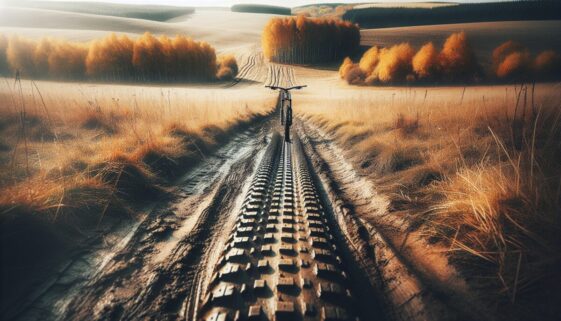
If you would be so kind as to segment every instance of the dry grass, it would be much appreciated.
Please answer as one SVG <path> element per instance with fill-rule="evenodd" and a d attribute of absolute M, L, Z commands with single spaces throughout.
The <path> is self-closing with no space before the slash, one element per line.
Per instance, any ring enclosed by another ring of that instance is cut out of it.
<path fill-rule="evenodd" d="M 317 106 L 304 100 L 302 110 L 314 122 L 333 135 L 346 150 L 358 169 L 371 177 L 382 192 L 390 198 L 390 212 L 408 217 L 411 229 L 418 229 L 431 242 L 439 242 L 450 249 L 450 257 L 490 305 L 498 308 L 498 314 L 521 320 L 552 320 L 559 311 L 554 303 L 557 299 L 561 260 L 561 224 L 559 214 L 561 206 L 561 167 L 559 163 L 561 130 L 558 86 L 544 85 L 540 86 L 451 88 L 379 89 L 370 94 L 351 95 Z"/>
<path fill-rule="evenodd" d="M 33 220 L 44 222 L 56 230 L 80 229 L 98 224 L 105 217 L 119 215 L 147 201 L 168 193 L 170 183 L 193 164 L 203 159 L 217 147 L 227 141 L 228 136 L 240 128 L 266 115 L 274 104 L 265 99 L 249 98 L 222 89 L 171 89 L 109 85 L 85 86 L 78 84 L 36 83 L 29 81 L 14 82 L 3 79 L 0 88 L 0 129 L 3 147 L 0 152 L 0 219 L 4 227 L 18 220 L 20 214 Z"/>

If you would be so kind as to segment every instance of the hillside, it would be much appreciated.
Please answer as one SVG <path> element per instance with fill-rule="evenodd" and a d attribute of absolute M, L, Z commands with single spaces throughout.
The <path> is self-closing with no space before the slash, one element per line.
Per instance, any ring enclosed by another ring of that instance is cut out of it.
<path fill-rule="evenodd" d="M 528 1 L 481 3 L 461 4 L 450 6 L 424 7 L 379 7 L 355 8 L 345 12 L 341 18 L 358 24 L 363 28 L 380 28 L 406 26 L 443 24 L 475 22 L 506 21 L 535 20 L 556 20 L 561 19 L 561 2 L 545 0 L 543 1 Z"/>
<path fill-rule="evenodd" d="M 101 15 L 140 19 L 158 21 L 166 21 L 173 18 L 184 15 L 194 13 L 194 8 L 174 6 L 146 5 L 137 5 L 114 3 L 90 2 L 82 2 L 52 1 L 26 1 L 22 2 L 10 2 L 11 6 L 16 6 L 41 9 Z"/>
<path fill-rule="evenodd" d="M 291 15 L 291 9 L 287 7 L 276 6 L 268 5 L 244 4 L 236 4 L 231 7 L 231 11 L 234 12 L 258 13 L 272 14 L 283 15 Z"/>

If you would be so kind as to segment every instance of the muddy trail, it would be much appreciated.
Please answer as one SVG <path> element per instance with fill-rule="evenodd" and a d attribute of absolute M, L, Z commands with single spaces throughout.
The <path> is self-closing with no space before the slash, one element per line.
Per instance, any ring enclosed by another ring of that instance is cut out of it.
<path fill-rule="evenodd" d="M 443 262 L 442 258 L 422 251 L 427 246 L 404 231 L 403 224 L 388 216 L 385 198 L 344 159 L 343 152 L 330 137 L 312 124 L 297 118 L 292 130 L 292 141 L 286 143 L 277 117 L 271 117 L 233 136 L 230 141 L 175 181 L 175 197 L 150 204 L 137 221 L 118 224 L 105 231 L 63 265 L 52 278 L 10 311 L 8 320 L 322 320 L 491 320 L 485 312 L 473 307 L 484 306 L 470 297 L 461 278 Z M 275 86 L 292 86 L 296 84 L 294 68 L 263 63 L 262 55 L 254 54 L 247 57 L 233 86 L 248 80 Z"/>

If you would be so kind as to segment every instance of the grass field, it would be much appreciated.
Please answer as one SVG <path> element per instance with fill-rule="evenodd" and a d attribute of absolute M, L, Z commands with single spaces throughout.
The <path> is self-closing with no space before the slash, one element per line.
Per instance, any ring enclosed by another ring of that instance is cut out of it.
<path fill-rule="evenodd" d="M 0 200 L 2 211 L 11 211 L 21 207 L 36 214 L 50 217 L 65 213 L 69 215 L 101 215 L 96 209 L 103 208 L 112 193 L 127 199 L 140 199 L 157 195 L 168 180 L 173 179 L 186 165 L 203 159 L 207 153 L 226 140 L 232 130 L 266 114 L 273 104 L 265 98 L 246 99 L 242 92 L 231 92 L 219 89 L 140 87 L 121 85 L 66 84 L 62 87 L 58 83 L 24 81 L 15 83 L 10 79 L 2 79 L 0 93 L 2 122 L 0 128 L 2 134 L 0 159 L 2 166 L 0 177 L 2 189 Z M 76 207 L 72 196 L 78 197 L 85 207 Z M 80 193 L 94 188 L 96 194 Z M 64 194 L 73 189 L 74 194 Z"/>
<path fill-rule="evenodd" d="M 433 243 L 443 244 L 451 261 L 456 262 L 474 289 L 498 308 L 498 314 L 527 320 L 545 306 L 549 318 L 557 313 L 550 305 L 560 274 L 552 273 L 560 263 L 559 248 L 559 223 L 557 211 L 560 205 L 560 170 L 556 160 L 560 151 L 557 143 L 561 134 L 558 84 L 532 87 L 511 86 L 416 88 L 391 88 L 349 91 L 335 95 L 333 91 L 321 105 L 315 104 L 316 99 L 313 95 L 298 99 L 299 111 L 333 137 L 346 152 L 345 156 L 376 184 L 378 190 L 389 198 L 389 210 L 392 216 L 404 218 L 409 228 Z M 532 309 L 526 311 L 528 302 L 532 302 Z"/>

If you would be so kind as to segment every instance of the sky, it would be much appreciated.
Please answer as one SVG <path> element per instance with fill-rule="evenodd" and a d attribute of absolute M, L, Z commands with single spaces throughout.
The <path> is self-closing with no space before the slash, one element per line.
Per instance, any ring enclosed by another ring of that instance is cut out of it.
<path fill-rule="evenodd" d="M 75 0 L 71 2 L 108 2 L 134 4 L 155 4 L 181 6 L 209 6 L 228 7 L 234 4 L 243 3 L 253 3 L 275 5 L 288 7 L 292 7 L 316 3 L 346 3 L 369 2 L 391 2 L 395 3 L 402 2 L 415 2 L 438 1 L 436 0 L 374 0 L 370 1 L 344 0 L 322 0 L 318 1 L 302 0 L 284 0 L 282 1 L 266 0 L 190 0 Z M 485 2 L 510 1 L 509 0 L 447 0 L 450 2 L 459 2 L 466 3 Z"/>

